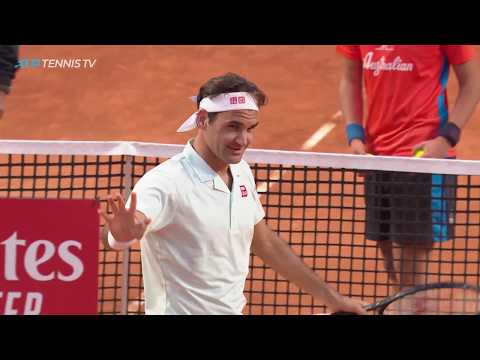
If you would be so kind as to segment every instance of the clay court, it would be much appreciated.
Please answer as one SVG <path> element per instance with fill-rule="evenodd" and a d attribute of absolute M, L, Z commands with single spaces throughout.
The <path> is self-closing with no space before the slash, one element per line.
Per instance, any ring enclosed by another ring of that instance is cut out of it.
<path fill-rule="evenodd" d="M 177 134 L 175 130 L 187 116 L 194 111 L 194 104 L 186 98 L 193 96 L 205 79 L 230 71 L 235 72 L 252 79 L 268 94 L 270 101 L 262 113 L 261 124 L 255 137 L 253 148 L 300 150 L 303 143 L 325 122 L 332 121 L 338 125 L 312 150 L 320 152 L 346 152 L 343 118 L 333 116 L 339 111 L 338 92 L 341 60 L 332 46 L 197 46 L 22 46 L 19 58 L 55 58 L 59 59 L 86 58 L 97 60 L 93 69 L 26 68 L 19 72 L 7 105 L 7 113 L 0 123 L 1 137 L 6 139 L 81 140 L 127 140 L 183 144 L 188 138 L 189 134 Z M 460 159 L 479 159 L 479 151 L 474 145 L 480 131 L 480 109 L 476 113 L 467 126 L 458 149 Z M 455 77 L 451 73 L 449 85 L 449 99 L 454 99 L 457 89 Z"/>
<path fill-rule="evenodd" d="M 235 72 L 256 82 L 268 94 L 269 102 L 260 115 L 260 124 L 254 138 L 253 148 L 300 151 L 305 149 L 305 143 L 325 124 L 330 123 L 328 130 L 318 142 L 309 147 L 309 151 L 332 153 L 347 153 L 343 118 L 339 112 L 338 89 L 341 61 L 333 46 L 196 46 L 21 46 L 19 58 L 80 59 L 97 59 L 92 69 L 26 68 L 19 71 L 8 99 L 5 116 L 0 120 L 0 133 L 3 139 L 58 140 L 112 140 L 149 142 L 171 144 L 184 144 L 192 134 L 176 134 L 177 127 L 195 110 L 195 106 L 188 97 L 195 95 L 199 87 L 206 79 L 228 72 Z M 480 150 L 476 143 L 480 134 L 480 107 L 476 111 L 463 133 L 461 144 L 457 147 L 459 159 L 476 160 L 480 158 Z M 458 86 L 452 70 L 447 93 L 452 107 Z M 332 275 L 332 279 L 341 277 Z M 475 47 L 480 53 L 480 46 Z"/>

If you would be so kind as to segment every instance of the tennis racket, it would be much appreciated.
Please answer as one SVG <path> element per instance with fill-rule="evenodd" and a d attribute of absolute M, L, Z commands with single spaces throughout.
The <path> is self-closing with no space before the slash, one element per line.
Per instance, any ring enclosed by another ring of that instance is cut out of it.
<path fill-rule="evenodd" d="M 420 285 L 405 289 L 378 302 L 364 306 L 364 310 L 380 315 L 460 315 L 480 315 L 480 287 L 472 285 L 461 283 L 440 282 L 436 283 Z M 331 315 L 346 315 L 352 313 L 338 312 Z"/>

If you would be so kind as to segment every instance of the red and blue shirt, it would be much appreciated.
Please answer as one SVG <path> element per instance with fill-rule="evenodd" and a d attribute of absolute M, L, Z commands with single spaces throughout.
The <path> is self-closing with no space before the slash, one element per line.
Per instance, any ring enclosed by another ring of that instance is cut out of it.
<path fill-rule="evenodd" d="M 411 156 L 413 147 L 419 143 L 437 137 L 439 128 L 448 122 L 447 84 L 450 65 L 462 64 L 472 59 L 474 55 L 474 50 L 473 46 L 456 45 L 339 45 L 336 50 L 347 58 L 362 62 L 368 112 L 367 117 L 364 121 L 368 151 L 373 154 L 384 155 Z M 449 155 L 454 155 L 453 150 Z"/>

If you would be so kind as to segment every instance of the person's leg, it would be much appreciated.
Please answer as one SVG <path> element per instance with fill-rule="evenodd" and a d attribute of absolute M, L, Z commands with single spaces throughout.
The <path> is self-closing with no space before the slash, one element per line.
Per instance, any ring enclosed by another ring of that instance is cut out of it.
<path fill-rule="evenodd" d="M 367 201 L 367 239 L 376 240 L 384 258 L 384 263 L 390 279 L 393 283 L 395 292 L 408 287 L 426 283 L 428 274 L 428 260 L 435 243 L 445 241 L 453 237 L 453 222 L 455 207 L 456 179 L 434 176 L 428 174 L 394 173 L 389 172 L 387 177 L 378 175 L 374 178 L 366 179 Z M 414 304 L 412 313 L 421 312 L 424 306 L 422 298 L 418 303 Z M 449 180 L 445 187 L 445 179 Z"/>
<path fill-rule="evenodd" d="M 429 256 L 433 248 L 433 243 L 428 244 L 410 244 L 394 245 L 393 252 L 393 256 L 395 260 L 395 269 L 398 274 L 398 282 L 394 284 L 395 292 L 421 284 L 427 283 L 428 265 Z M 402 314 L 421 314 L 427 312 L 434 304 L 428 303 L 428 298 L 418 297 L 414 299 L 410 299 L 399 304 L 398 312 Z"/>
<path fill-rule="evenodd" d="M 419 284 L 425 284 L 427 280 L 428 262 L 429 256 L 433 248 L 433 243 L 427 244 L 394 245 L 393 250 L 394 266 L 398 276 L 397 290 L 399 291 L 405 288 L 412 287 Z"/>
<path fill-rule="evenodd" d="M 428 174 L 416 174 L 400 173 L 395 176 L 394 197 L 392 201 L 394 208 L 392 212 L 392 237 L 396 244 L 393 250 L 395 262 L 395 268 L 398 274 L 398 282 L 396 286 L 396 291 L 422 284 L 427 284 L 429 256 L 434 246 L 436 224 L 433 218 L 435 206 L 432 195 L 432 176 Z M 409 308 L 402 313 L 424 313 L 427 309 L 426 299 L 418 298 L 403 306 Z"/>
<path fill-rule="evenodd" d="M 387 272 L 389 280 L 395 284 L 398 282 L 398 278 L 397 273 L 398 273 L 397 268 L 395 265 L 395 260 L 396 256 L 393 250 L 395 246 L 392 240 L 384 240 L 382 241 L 378 241 L 377 244 L 381 252 L 383 259 L 384 267 Z"/>
<path fill-rule="evenodd" d="M 392 177 L 391 213 L 391 239 L 398 245 L 394 247 L 394 257 L 396 261 L 396 268 L 399 275 L 398 289 L 414 286 L 426 281 L 427 264 L 428 256 L 432 248 L 432 226 L 431 193 L 431 174 L 418 174 L 397 172 Z"/>
<path fill-rule="evenodd" d="M 377 171 L 370 171 L 365 174 L 365 190 L 366 212 L 366 226 L 365 233 L 366 239 L 376 242 L 382 256 L 384 267 L 391 282 L 397 282 L 397 277 L 394 264 L 393 243 L 390 238 L 390 222 L 391 214 L 389 193 L 390 195 L 390 184 L 391 172 Z"/>

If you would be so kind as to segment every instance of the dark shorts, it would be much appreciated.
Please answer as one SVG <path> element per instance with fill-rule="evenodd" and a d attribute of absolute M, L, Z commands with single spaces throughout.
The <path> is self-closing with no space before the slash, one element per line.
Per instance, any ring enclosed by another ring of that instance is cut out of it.
<path fill-rule="evenodd" d="M 442 175 L 400 172 L 378 171 L 368 171 L 365 175 L 366 221 L 366 238 L 374 241 L 391 240 L 401 244 L 421 243 L 427 245 L 437 242 L 442 242 L 452 238 L 454 231 L 455 200 L 456 194 L 456 184 L 457 180 L 455 175 Z"/>

